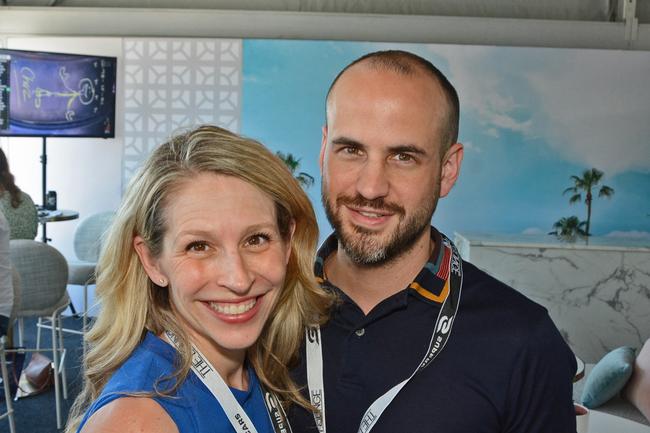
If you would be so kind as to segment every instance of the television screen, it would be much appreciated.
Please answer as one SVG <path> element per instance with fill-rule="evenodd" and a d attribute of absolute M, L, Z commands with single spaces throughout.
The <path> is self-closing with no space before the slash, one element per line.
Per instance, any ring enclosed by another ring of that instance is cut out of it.
<path fill-rule="evenodd" d="M 115 136 L 116 67 L 117 58 L 84 55 L 0 49 L 0 136 L 91 137 L 111 138 Z"/>

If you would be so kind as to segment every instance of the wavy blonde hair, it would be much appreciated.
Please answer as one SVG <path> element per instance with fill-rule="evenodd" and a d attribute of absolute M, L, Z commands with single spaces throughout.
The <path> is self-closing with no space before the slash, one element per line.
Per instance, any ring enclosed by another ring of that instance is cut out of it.
<path fill-rule="evenodd" d="M 134 236 L 142 236 L 154 256 L 160 254 L 165 231 L 164 214 L 168 197 L 178 184 L 201 173 L 208 172 L 236 177 L 254 185 L 270 197 L 275 204 L 280 233 L 288 240 L 292 221 L 295 225 L 284 285 L 257 342 L 249 348 L 247 357 L 265 388 L 274 392 L 284 404 L 296 403 L 311 408 L 289 375 L 289 367 L 295 363 L 304 335 L 305 326 L 323 322 L 332 301 L 331 295 L 323 291 L 317 283 L 313 274 L 313 264 L 318 235 L 318 229 L 312 205 L 304 192 L 282 161 L 257 141 L 245 138 L 218 127 L 206 125 L 178 135 L 155 149 L 130 184 L 105 239 L 98 262 L 96 293 L 102 307 L 96 321 L 86 335 L 88 350 L 84 360 L 85 378 L 83 389 L 73 404 L 66 429 L 67 433 L 75 432 L 87 408 L 99 395 L 111 376 L 131 354 L 148 330 L 157 335 L 169 329 L 180 337 L 180 365 L 175 374 L 177 387 L 186 377 L 191 365 L 190 340 L 177 323 L 171 309 L 168 291 L 152 282 L 148 277 L 133 247 Z"/>

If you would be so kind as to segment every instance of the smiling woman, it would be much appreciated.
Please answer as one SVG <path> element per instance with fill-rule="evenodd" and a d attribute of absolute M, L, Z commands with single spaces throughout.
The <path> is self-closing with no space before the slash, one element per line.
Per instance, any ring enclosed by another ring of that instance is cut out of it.
<path fill-rule="evenodd" d="M 71 412 L 66 432 L 161 432 L 246 431 L 271 432 L 285 422 L 281 408 L 293 403 L 310 407 L 287 374 L 303 338 L 305 325 L 321 322 L 332 299 L 315 284 L 312 265 L 318 232 L 311 203 L 279 158 L 258 143 L 213 126 L 204 126 L 175 137 L 155 150 L 129 187 L 109 232 L 98 263 L 97 294 L 103 308 L 87 337 L 89 348 L 85 361 L 85 385 Z"/>

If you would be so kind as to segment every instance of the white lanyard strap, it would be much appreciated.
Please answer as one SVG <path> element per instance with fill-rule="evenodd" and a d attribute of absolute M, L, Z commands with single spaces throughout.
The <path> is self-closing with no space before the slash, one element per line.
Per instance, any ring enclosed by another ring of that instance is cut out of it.
<path fill-rule="evenodd" d="M 444 347 L 451 333 L 453 322 L 459 306 L 462 287 L 462 262 L 456 249 L 449 239 L 442 235 L 443 247 L 450 248 L 451 252 L 448 265 L 450 270 L 448 278 L 444 284 L 449 287 L 449 292 L 442 305 L 435 323 L 427 352 L 415 371 L 406 379 L 394 386 L 372 403 L 363 416 L 357 433 L 369 433 L 383 412 L 406 384 L 419 372 L 425 368 L 437 357 Z M 322 343 L 319 326 L 307 328 L 306 354 L 308 386 L 312 405 L 321 410 L 314 416 L 320 433 L 326 433 L 322 348 Z"/>
<path fill-rule="evenodd" d="M 306 327 L 306 353 L 307 365 L 308 387 L 311 404 L 318 410 L 314 414 L 316 425 L 320 433 L 326 433 L 325 416 L 325 398 L 324 391 L 323 370 L 321 336 L 319 326 Z"/>
<path fill-rule="evenodd" d="M 203 354 L 192 343 L 192 370 L 214 396 L 221 406 L 235 431 L 241 433 L 258 433 L 251 420 L 234 396 L 232 392 L 219 374 Z M 177 350 L 179 346 L 176 335 L 170 331 L 166 331 L 165 335 L 167 339 Z"/>

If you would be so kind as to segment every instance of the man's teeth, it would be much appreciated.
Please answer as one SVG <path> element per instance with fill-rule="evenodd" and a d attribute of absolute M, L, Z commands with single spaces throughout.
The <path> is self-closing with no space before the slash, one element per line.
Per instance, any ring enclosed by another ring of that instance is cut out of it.
<path fill-rule="evenodd" d="M 374 218 L 378 218 L 382 216 L 381 214 L 369 212 L 361 211 L 359 211 L 360 214 L 367 217 Z"/>
<path fill-rule="evenodd" d="M 239 303 L 222 303 L 210 302 L 211 308 L 221 314 L 234 315 L 242 314 L 248 311 L 254 307 L 256 303 L 256 297 L 245 302 Z"/>

